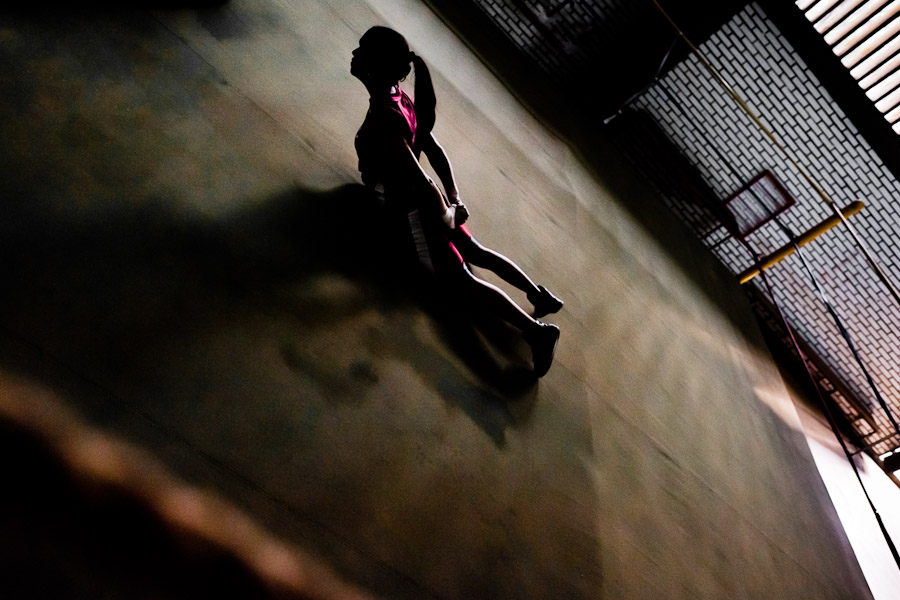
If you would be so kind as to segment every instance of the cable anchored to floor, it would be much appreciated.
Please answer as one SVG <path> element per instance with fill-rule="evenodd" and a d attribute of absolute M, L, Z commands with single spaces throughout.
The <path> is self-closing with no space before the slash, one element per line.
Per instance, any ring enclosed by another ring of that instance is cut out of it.
<path fill-rule="evenodd" d="M 895 285 L 881 268 L 852 228 L 839 207 L 799 164 L 777 140 L 737 93 L 690 41 L 659 4 L 656 0 L 652 1 L 711 74 L 811 186 L 825 203 L 836 213 L 836 217 L 848 228 L 855 242 L 865 255 L 870 265 L 900 305 L 900 296 Z M 793 330 L 778 302 L 759 255 L 751 246 L 744 236 L 734 236 L 750 255 L 763 281 L 769 297 L 812 383 L 830 426 L 855 474 L 865 497 L 876 519 L 896 564 L 900 569 L 900 554 L 884 524 L 880 514 L 870 497 L 851 453 L 839 430 L 835 419 L 810 368 L 808 360 L 801 348 Z M 831 316 L 864 375 L 878 402 L 898 435 L 900 430 L 891 410 L 885 401 L 857 349 L 850 334 L 801 251 L 800 238 L 775 216 L 773 220 L 789 240 L 810 278 L 819 298 Z M 742 181 L 741 176 L 721 151 L 697 125 L 677 99 L 659 79 L 659 74 L 673 48 L 670 48 L 654 79 L 665 95 L 718 158 L 738 180 Z M 752 196 L 761 206 L 766 207 L 755 190 L 749 185 L 748 190 Z"/>
<path fill-rule="evenodd" d="M 884 399 L 873 377 L 864 362 L 850 333 L 832 304 L 800 249 L 802 244 L 795 233 L 776 216 L 773 221 L 790 241 L 812 283 L 813 287 L 826 310 L 830 315 L 864 376 L 877 402 L 886 415 L 898 436 L 900 436 L 900 429 L 892 411 Z M 743 180 L 742 176 L 726 157 L 716 143 L 702 130 L 677 98 L 658 77 L 662 69 L 662 64 L 655 80 L 658 86 L 669 101 L 682 115 L 694 130 L 739 183 Z M 679 37 L 696 53 L 707 69 L 745 109 L 748 114 L 770 137 L 789 159 L 787 152 L 753 114 L 749 110 L 734 90 L 705 58 L 670 18 L 665 15 L 676 31 Z M 749 245 L 745 238 L 736 238 L 752 255 L 757 270 L 763 273 L 763 266 L 758 255 Z M 751 185 L 748 190 L 757 203 L 765 209 L 765 205 Z M 836 208 L 840 221 L 847 222 L 842 210 Z M 817 188 L 821 188 L 807 176 L 807 180 Z M 799 169 L 799 165 L 791 159 L 792 164 Z M 672 51 L 671 47 L 666 55 L 667 58 Z M 653 0 L 656 5 L 662 10 L 657 1 Z M 828 199 L 830 206 L 834 202 Z"/>
<path fill-rule="evenodd" d="M 792 342 L 794 348 L 801 360 L 811 381 L 822 406 L 828 423 L 844 454 L 851 466 L 866 499 L 875 517 L 890 551 L 898 568 L 900 568 L 900 554 L 887 529 L 877 508 L 873 502 L 865 486 L 854 458 L 842 436 L 830 408 L 825 400 L 809 366 L 808 360 L 800 347 L 793 330 L 777 301 L 768 276 L 764 270 L 760 270 L 761 276 L 766 288 L 769 297 L 780 319 Z M 746 247 L 753 254 L 755 262 L 759 263 L 759 255 L 748 246 Z"/>

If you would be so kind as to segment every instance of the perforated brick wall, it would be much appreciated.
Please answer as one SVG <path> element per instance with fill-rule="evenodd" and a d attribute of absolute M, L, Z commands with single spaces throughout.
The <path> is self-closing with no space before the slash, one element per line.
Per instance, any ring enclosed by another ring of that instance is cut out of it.
<path fill-rule="evenodd" d="M 752 2 L 699 48 L 790 154 L 841 207 L 859 198 L 867 207 L 851 219 L 854 227 L 891 277 L 900 281 L 900 254 L 896 242 L 900 236 L 900 185 L 757 4 Z M 698 170 L 719 199 L 724 200 L 766 168 L 774 173 L 798 202 L 778 219 L 785 227 L 798 235 L 833 214 L 801 174 L 719 85 L 696 57 L 692 56 L 675 67 L 633 104 L 649 112 Z M 900 373 L 898 369 L 900 342 L 900 308 L 876 277 L 847 230 L 841 226 L 805 247 L 803 254 L 848 329 L 879 390 L 896 414 L 900 414 Z M 648 8 L 642 3 L 626 3 L 613 0 L 577 0 L 552 3 L 526 0 L 476 0 L 478 4 L 516 44 L 551 76 L 562 77 L 592 53 L 591 39 L 619 23 L 636 18 Z M 870 408 L 880 428 L 861 430 L 872 441 L 893 430 L 843 337 L 817 295 L 800 259 L 795 255 L 769 270 L 778 301 L 801 336 Z M 752 265 L 750 253 L 721 227 L 710 230 L 707 214 L 661 193 L 666 202 L 735 274 Z M 789 236 L 773 222 L 748 237 L 751 248 L 763 255 L 789 242 Z M 874 446 L 878 454 L 898 445 L 896 439 Z M 759 277 L 752 285 L 763 286 Z"/>
<path fill-rule="evenodd" d="M 744 100 L 796 162 L 842 207 L 857 199 L 866 203 L 864 211 L 850 219 L 854 227 L 894 280 L 900 279 L 900 255 L 896 242 L 900 236 L 900 185 L 755 2 L 746 8 L 699 48 Z M 696 57 L 691 57 L 674 68 L 635 103 L 650 112 L 722 200 L 766 168 L 774 172 L 798 202 L 779 219 L 782 224 L 798 235 L 832 214 L 804 177 L 719 84 Z M 847 230 L 840 226 L 805 247 L 803 255 L 849 331 L 878 388 L 896 414 L 900 413 L 898 366 L 900 339 L 900 309 L 875 275 Z M 795 254 L 769 271 L 778 301 L 799 333 L 863 400 L 869 402 L 882 434 L 893 429 L 834 321 L 822 304 L 800 259 Z M 752 265 L 747 249 L 720 228 L 703 240 L 735 274 Z M 787 233 L 774 222 L 748 237 L 749 244 L 763 255 L 790 241 Z M 896 445 L 896 440 L 875 448 L 881 453 Z M 759 277 L 753 283 L 763 288 Z M 881 436 L 872 431 L 872 441 Z"/>

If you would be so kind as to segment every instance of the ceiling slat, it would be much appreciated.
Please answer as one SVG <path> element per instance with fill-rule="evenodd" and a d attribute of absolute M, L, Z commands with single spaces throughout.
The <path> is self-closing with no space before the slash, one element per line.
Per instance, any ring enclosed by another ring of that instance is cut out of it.
<path fill-rule="evenodd" d="M 833 26 L 838 25 L 824 37 L 828 45 L 833 45 L 888 2 L 890 0 L 870 0 L 856 10 L 845 19 L 842 18 L 847 15 L 851 8 L 849 4 L 847 10 L 844 12 L 844 5 L 833 11 L 820 21 L 816 22 L 815 27 L 820 33 L 824 33 Z"/>
<path fill-rule="evenodd" d="M 881 113 L 885 114 L 889 112 L 900 104 L 900 89 L 896 89 L 874 105 Z"/>
<path fill-rule="evenodd" d="M 894 0 L 875 15 L 854 30 L 850 35 L 846 37 L 838 44 L 834 47 L 834 51 L 838 56 L 842 56 L 864 39 L 871 40 L 882 35 L 882 31 L 878 29 L 900 11 L 900 0 Z M 887 39 L 883 38 L 882 43 Z"/>
<path fill-rule="evenodd" d="M 890 123 L 893 123 L 900 120 L 900 107 L 891 111 L 884 115 L 885 119 Z"/>
<path fill-rule="evenodd" d="M 882 97 L 900 84 L 900 73 L 896 72 L 869 89 L 866 93 L 870 100 L 875 101 Z"/>
<path fill-rule="evenodd" d="M 889 39 L 900 32 L 900 19 L 895 19 L 867 39 L 845 57 L 841 61 L 847 68 L 851 68 L 880 47 Z"/>
<path fill-rule="evenodd" d="M 821 0 L 816 5 L 809 10 L 806 14 L 807 19 L 813 22 L 817 21 L 824 14 L 841 0 Z"/>
<path fill-rule="evenodd" d="M 900 35 L 892 39 L 886 44 L 851 70 L 851 75 L 856 79 L 861 79 L 871 71 L 872 73 L 860 82 L 860 86 L 864 89 L 868 88 L 883 77 L 897 66 L 900 66 L 900 55 L 895 56 L 890 61 L 884 62 L 890 57 L 900 51 Z M 871 70 L 879 67 L 874 71 Z"/>

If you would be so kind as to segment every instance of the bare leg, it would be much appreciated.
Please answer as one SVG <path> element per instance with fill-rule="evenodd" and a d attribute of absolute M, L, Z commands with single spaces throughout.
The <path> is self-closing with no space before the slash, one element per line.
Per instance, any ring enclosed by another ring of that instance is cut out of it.
<path fill-rule="evenodd" d="M 460 241 L 457 247 L 464 259 L 473 265 L 485 268 L 492 271 L 505 281 L 526 293 L 529 301 L 534 305 L 534 316 L 539 317 L 556 312 L 562 308 L 563 302 L 542 286 L 538 286 L 511 260 L 499 253 L 483 246 L 470 237 Z"/>
<path fill-rule="evenodd" d="M 538 326 L 539 322 L 533 318 L 514 302 L 504 291 L 490 283 L 477 278 L 467 268 L 466 284 L 467 290 L 477 304 L 481 307 L 509 323 L 524 332 L 528 332 Z"/>
<path fill-rule="evenodd" d="M 542 377 L 549 369 L 552 363 L 555 350 L 559 337 L 559 328 L 554 325 L 543 323 L 531 317 L 506 295 L 501 289 L 476 277 L 465 267 L 464 284 L 475 302 L 483 309 L 487 310 L 521 330 L 524 338 L 532 348 L 534 372 L 537 377 Z"/>
<path fill-rule="evenodd" d="M 511 260 L 503 255 L 472 240 L 471 243 L 463 245 L 460 250 L 465 260 L 473 265 L 487 269 L 497 274 L 500 278 L 526 293 L 530 297 L 540 294 L 536 284 Z"/>

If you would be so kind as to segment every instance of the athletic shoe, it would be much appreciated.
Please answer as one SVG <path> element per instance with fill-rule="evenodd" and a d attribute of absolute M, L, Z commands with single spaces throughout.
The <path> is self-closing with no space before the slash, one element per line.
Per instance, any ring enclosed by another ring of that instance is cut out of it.
<path fill-rule="evenodd" d="M 533 318 L 539 318 L 557 312 L 563 307 L 563 301 L 557 297 L 544 287 L 538 285 L 539 295 L 529 295 L 528 300 L 533 304 L 534 308 Z"/>
<path fill-rule="evenodd" d="M 548 371 L 553 361 L 555 350 L 560 334 L 560 330 L 556 325 L 544 323 L 538 321 L 536 326 L 529 331 L 523 334 L 524 339 L 532 348 L 534 371 L 535 377 L 543 377 Z"/>

